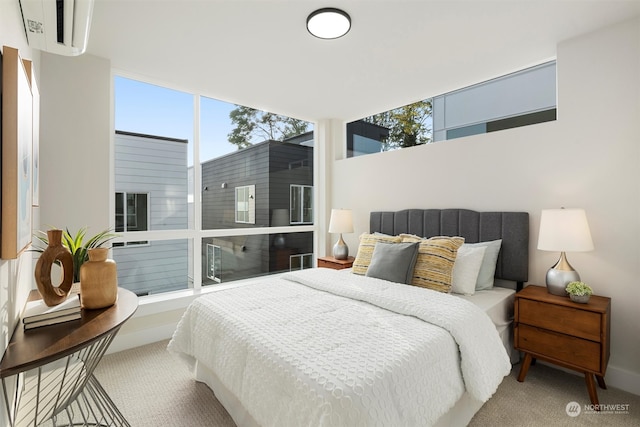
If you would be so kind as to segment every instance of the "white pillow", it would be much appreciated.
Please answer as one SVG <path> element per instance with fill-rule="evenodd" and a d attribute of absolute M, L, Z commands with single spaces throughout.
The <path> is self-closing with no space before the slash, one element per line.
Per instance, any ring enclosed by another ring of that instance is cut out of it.
<path fill-rule="evenodd" d="M 479 290 L 489 289 L 493 288 L 495 272 L 497 260 L 501 246 L 502 240 L 498 240 L 468 244 L 464 244 L 473 247 L 486 247 L 486 250 L 476 284 L 476 291 Z"/>
<path fill-rule="evenodd" d="M 451 292 L 466 295 L 474 295 L 476 288 L 476 284 L 486 250 L 486 246 L 481 246 L 475 247 L 463 244 L 458 250 L 452 274 L 452 283 Z"/>

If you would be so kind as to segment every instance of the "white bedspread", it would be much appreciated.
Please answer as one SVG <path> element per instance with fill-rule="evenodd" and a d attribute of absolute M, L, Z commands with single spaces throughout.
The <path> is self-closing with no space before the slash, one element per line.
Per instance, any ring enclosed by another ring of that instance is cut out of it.
<path fill-rule="evenodd" d="M 217 374 L 221 382 L 234 393 L 257 422 L 264 426 L 375 426 L 429 426 L 450 409 L 466 389 L 476 400 L 487 401 L 511 368 L 508 356 L 489 317 L 468 301 L 425 289 L 324 269 L 313 269 L 285 275 L 281 278 L 266 278 L 257 284 L 214 293 L 197 299 L 189 307 L 180 322 L 169 345 L 169 350 L 184 356 L 191 361 L 198 360 Z"/>

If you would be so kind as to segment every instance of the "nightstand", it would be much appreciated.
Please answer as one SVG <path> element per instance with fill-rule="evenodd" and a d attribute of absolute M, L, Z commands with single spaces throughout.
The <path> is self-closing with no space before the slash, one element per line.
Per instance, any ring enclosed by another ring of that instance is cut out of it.
<path fill-rule="evenodd" d="M 607 389 L 604 379 L 610 352 L 610 332 L 611 302 L 610 298 L 592 295 L 587 304 L 574 303 L 569 298 L 550 294 L 545 287 L 530 285 L 515 295 L 514 320 L 514 348 L 526 353 L 517 380 L 523 383 L 533 358 L 537 358 L 584 373 L 591 404 L 598 405 L 598 398 L 594 378 L 594 374 L 600 388 Z"/>
<path fill-rule="evenodd" d="M 344 260 L 340 260 L 330 256 L 326 256 L 324 257 L 319 257 L 317 261 L 318 267 L 330 268 L 338 270 L 351 268 L 353 264 L 355 258 L 351 256 Z"/>

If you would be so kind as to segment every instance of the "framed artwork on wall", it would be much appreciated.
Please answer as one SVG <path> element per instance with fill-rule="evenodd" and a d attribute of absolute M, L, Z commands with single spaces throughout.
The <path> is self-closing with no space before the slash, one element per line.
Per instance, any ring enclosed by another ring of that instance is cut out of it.
<path fill-rule="evenodd" d="M 39 121 L 39 113 L 40 109 L 39 100 L 39 92 L 32 61 L 22 59 L 28 77 L 31 89 L 33 102 L 32 111 L 32 129 L 33 127 L 32 136 L 32 204 L 35 208 L 39 206 Z"/>
<path fill-rule="evenodd" d="M 33 106 L 33 99 L 29 77 L 17 49 L 4 46 L 2 60 L 2 187 L 0 229 L 0 259 L 15 259 L 31 245 L 32 195 Z"/>

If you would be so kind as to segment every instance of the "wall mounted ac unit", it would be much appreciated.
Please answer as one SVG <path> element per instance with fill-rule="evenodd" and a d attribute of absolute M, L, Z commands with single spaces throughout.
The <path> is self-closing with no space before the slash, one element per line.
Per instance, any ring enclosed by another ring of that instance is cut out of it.
<path fill-rule="evenodd" d="M 86 49 L 88 41 L 94 0 L 20 0 L 23 19 L 28 41 L 30 47 L 52 53 L 69 56 L 76 56 L 82 54 Z"/>

